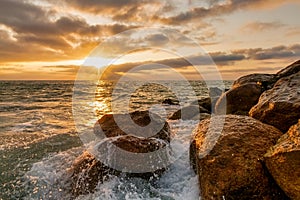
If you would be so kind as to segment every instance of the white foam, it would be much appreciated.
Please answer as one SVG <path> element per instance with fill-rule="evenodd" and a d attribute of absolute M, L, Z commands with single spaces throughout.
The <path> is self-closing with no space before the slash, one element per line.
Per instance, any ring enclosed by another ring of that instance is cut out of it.
<path fill-rule="evenodd" d="M 189 156 L 188 151 L 181 152 L 183 149 L 188 150 L 190 137 L 190 132 L 184 131 L 198 123 L 195 121 L 169 121 L 172 132 L 177 132 L 171 144 L 175 160 L 169 167 L 167 171 L 156 181 L 154 183 L 150 183 L 145 180 L 138 178 L 128 178 L 112 176 L 109 180 L 97 186 L 94 194 L 82 195 L 77 198 L 77 200 L 99 199 L 116 200 L 122 199 L 127 200 L 143 200 L 141 199 L 157 200 L 161 199 L 168 200 L 179 200 L 183 199 L 188 200 L 192 200 L 199 199 L 198 179 L 189 164 Z M 24 177 L 27 180 L 26 183 L 32 192 L 24 199 L 66 199 L 70 198 L 70 194 L 66 191 L 70 178 L 67 170 L 72 164 L 75 159 L 85 149 L 81 148 L 74 148 L 67 151 L 56 154 L 44 159 L 39 162 L 34 164 L 32 168 Z"/>

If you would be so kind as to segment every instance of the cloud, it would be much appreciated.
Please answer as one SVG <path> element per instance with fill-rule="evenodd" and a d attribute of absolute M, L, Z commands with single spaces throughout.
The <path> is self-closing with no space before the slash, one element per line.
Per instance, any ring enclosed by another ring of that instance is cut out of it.
<path fill-rule="evenodd" d="M 252 9 L 266 8 L 275 7 L 284 3 L 287 1 L 279 0 L 275 1 L 271 0 L 253 0 L 249 1 L 241 0 L 232 0 L 226 1 L 210 0 L 203 3 L 207 2 L 209 6 L 203 6 L 191 7 L 189 10 L 178 13 L 178 14 L 166 17 L 165 16 L 157 15 L 152 18 L 154 21 L 159 22 L 166 24 L 173 25 L 181 25 L 185 23 L 189 23 L 196 20 L 202 21 L 206 18 L 229 14 L 239 10 Z M 298 2 L 295 0 L 290 0 L 290 2 Z"/>
<path fill-rule="evenodd" d="M 300 44 L 294 44 L 296 45 L 287 46 L 283 46 L 283 45 L 265 49 L 259 48 L 251 49 L 247 49 L 237 50 L 233 51 L 233 53 L 244 54 L 247 59 L 258 60 L 278 59 L 289 58 L 295 58 L 300 57 Z"/>
<path fill-rule="evenodd" d="M 244 32 L 256 32 L 261 31 L 259 32 L 266 31 L 271 31 L 271 30 L 280 28 L 285 26 L 286 25 L 282 23 L 277 21 L 273 22 L 259 22 L 255 21 L 257 22 L 252 22 L 248 23 L 242 27 L 241 26 L 241 31 Z"/>
<path fill-rule="evenodd" d="M 35 5 L 26 1 L 8 0 L 0 0 L 0 58 L 1 62 L 18 61 L 41 61 L 45 60 L 52 61 L 57 60 L 78 59 L 84 57 L 100 42 L 107 37 L 132 28 L 137 26 L 116 23 L 97 25 L 90 25 L 83 18 L 65 13 L 57 13 L 57 11 L 51 8 Z"/>

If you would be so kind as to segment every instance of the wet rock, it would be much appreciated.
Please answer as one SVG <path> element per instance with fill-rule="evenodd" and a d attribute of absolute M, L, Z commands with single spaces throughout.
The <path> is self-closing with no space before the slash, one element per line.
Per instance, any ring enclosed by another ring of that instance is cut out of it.
<path fill-rule="evenodd" d="M 209 96 L 212 98 L 219 98 L 222 94 L 224 91 L 221 89 L 217 87 L 210 87 L 209 90 Z"/>
<path fill-rule="evenodd" d="M 103 138 L 108 137 L 114 137 L 122 135 L 126 135 L 130 134 L 142 137 L 149 137 L 158 138 L 163 140 L 170 141 L 170 128 L 167 122 L 159 116 L 155 114 L 151 113 L 152 118 L 151 119 L 149 111 L 136 111 L 129 114 L 130 116 L 123 114 L 114 114 L 116 115 L 109 114 L 105 115 L 95 123 L 94 130 L 95 135 Z M 143 132 L 136 133 L 134 128 L 132 128 L 131 120 L 137 125 L 141 127 L 145 127 L 152 123 L 147 129 L 143 129 Z M 121 122 L 119 122 L 122 126 L 122 130 L 115 120 L 116 118 Z M 103 132 L 106 135 L 103 137 Z"/>
<path fill-rule="evenodd" d="M 247 116 L 227 115 L 225 121 L 224 125 L 221 123 L 225 116 L 218 115 L 206 120 L 203 120 L 194 131 L 195 133 L 190 148 L 190 162 L 198 175 L 202 200 L 203 199 L 286 199 L 285 195 L 268 173 L 261 161 L 267 149 L 274 145 L 278 139 L 282 134 L 279 130 L 269 125 L 264 124 L 259 121 Z M 215 125 L 210 125 L 213 121 Z"/>
<path fill-rule="evenodd" d="M 74 196 L 78 196 L 82 194 L 85 194 L 93 192 L 98 184 L 101 183 L 109 178 L 109 175 L 111 175 L 115 174 L 116 175 L 120 173 L 108 167 L 103 164 L 93 156 L 93 155 L 86 151 L 81 156 L 76 159 L 71 168 L 69 172 L 71 175 L 71 192 Z"/>
<path fill-rule="evenodd" d="M 156 115 L 151 114 L 147 111 L 137 111 L 132 113 L 128 116 L 124 114 L 108 115 L 103 116 L 95 125 L 94 130 L 100 141 L 95 145 L 93 149 L 83 153 L 74 163 L 69 171 L 71 175 L 71 192 L 75 197 L 79 195 L 93 192 L 98 184 L 108 179 L 111 175 L 133 177 L 138 177 L 149 180 L 157 178 L 165 171 L 168 161 L 170 148 L 169 144 L 170 140 L 170 129 L 168 123 Z M 140 126 L 144 132 L 139 134 L 143 136 L 137 136 L 127 131 L 133 131 L 126 126 L 131 126 L 129 120 L 132 120 L 136 124 Z M 122 130 L 116 123 L 115 118 L 125 125 Z M 147 126 L 151 123 L 154 126 Z"/>
<path fill-rule="evenodd" d="M 188 105 L 190 106 L 183 107 L 183 108 L 178 110 L 172 114 L 169 118 L 169 119 L 174 120 L 182 119 L 183 120 L 201 120 L 207 117 L 208 117 L 208 115 L 204 115 L 204 113 L 209 114 L 210 112 L 206 109 L 200 106 L 192 105 Z"/>
<path fill-rule="evenodd" d="M 203 98 L 193 102 L 191 102 L 191 105 L 198 105 L 203 108 L 204 108 L 210 112 L 214 111 L 213 110 L 214 104 L 216 101 L 216 100 L 209 97 L 205 98 Z"/>
<path fill-rule="evenodd" d="M 164 99 L 162 103 L 162 104 L 175 105 L 179 105 L 179 102 L 175 100 L 168 98 L 166 99 Z"/>
<path fill-rule="evenodd" d="M 300 70 L 300 60 L 297 61 L 283 69 L 278 72 L 277 73 L 276 75 L 280 78 L 290 76 L 290 75 L 298 73 Z"/>
<path fill-rule="evenodd" d="M 300 119 L 297 124 L 291 127 L 288 132 L 281 137 L 278 141 L 276 145 L 269 150 L 265 156 L 265 161 L 267 168 L 278 184 L 291 199 L 300 199 Z"/>
<path fill-rule="evenodd" d="M 235 81 L 234 82 L 232 86 L 232 88 L 236 88 L 241 86 L 242 85 L 251 83 L 261 85 L 264 90 L 266 90 L 271 89 L 278 79 L 278 76 L 274 74 L 252 74 L 248 75 L 241 77 Z"/>
<path fill-rule="evenodd" d="M 250 110 L 249 115 L 263 122 L 274 126 L 284 132 L 288 130 L 290 126 L 297 123 L 300 116 L 300 72 L 295 74 L 287 77 L 282 78 L 276 82 L 273 88 L 269 90 L 264 92 L 260 97 L 258 103 Z"/>
<path fill-rule="evenodd" d="M 244 115 L 248 115 L 249 110 L 257 103 L 260 96 L 263 91 L 261 86 L 255 83 L 248 83 L 250 84 L 245 84 L 238 87 L 236 87 L 226 92 L 220 97 L 216 103 L 215 108 L 215 113 L 218 114 L 233 114 Z"/>

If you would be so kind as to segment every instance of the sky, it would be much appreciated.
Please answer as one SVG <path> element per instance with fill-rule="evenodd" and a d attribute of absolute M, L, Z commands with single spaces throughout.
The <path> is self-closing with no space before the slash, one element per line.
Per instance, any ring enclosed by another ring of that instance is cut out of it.
<path fill-rule="evenodd" d="M 103 79 L 118 79 L 125 75 L 129 77 L 174 79 L 173 72 L 178 73 L 188 79 L 201 79 L 202 73 L 206 73 L 209 65 L 214 65 L 223 79 L 232 80 L 244 75 L 252 73 L 275 73 L 280 69 L 295 61 L 300 59 L 300 25 L 299 16 L 300 0 L 127 0 L 33 0 L 0 0 L 0 80 L 73 80 L 87 77 L 97 69 L 101 69 Z M 206 62 L 208 57 L 214 62 Z M 137 66 L 147 66 L 141 68 Z"/>

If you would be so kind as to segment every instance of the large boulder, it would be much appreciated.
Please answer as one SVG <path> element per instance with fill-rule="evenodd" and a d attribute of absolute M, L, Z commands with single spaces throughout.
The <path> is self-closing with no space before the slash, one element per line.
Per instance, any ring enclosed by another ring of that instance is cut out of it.
<path fill-rule="evenodd" d="M 189 105 L 184 107 L 183 108 L 176 111 L 169 117 L 169 119 L 174 120 L 182 119 L 183 120 L 202 120 L 210 116 L 210 112 L 206 109 L 200 106 L 193 105 Z"/>
<path fill-rule="evenodd" d="M 259 121 L 247 116 L 230 115 L 224 116 L 218 115 L 209 119 L 201 121 L 195 130 L 193 140 L 190 147 L 190 162 L 198 175 L 201 194 L 201 199 L 216 199 L 220 200 L 225 199 L 286 199 L 285 195 L 268 173 L 261 160 L 268 149 L 275 144 L 277 140 L 282 134 L 279 130 L 269 125 L 264 124 Z M 220 123 L 226 116 L 224 124 Z M 211 125 L 212 121 L 215 124 Z"/>
<path fill-rule="evenodd" d="M 265 156 L 265 160 L 267 168 L 278 184 L 291 199 L 300 199 L 300 119 L 297 124 L 291 127 L 288 132 L 281 137 L 278 141 L 276 145 L 269 150 Z"/>
<path fill-rule="evenodd" d="M 105 115 L 95 123 L 94 130 L 95 135 L 99 137 L 103 137 L 103 132 L 106 137 L 113 137 L 130 134 L 135 135 L 132 128 L 131 120 L 137 125 L 141 127 L 145 127 L 152 123 L 148 128 L 143 130 L 144 132 L 139 133 L 137 136 L 145 137 L 150 136 L 154 138 L 158 138 L 169 142 L 171 137 L 170 133 L 170 129 L 168 123 L 158 115 L 151 113 L 151 117 L 149 111 L 136 111 L 129 114 L 129 116 L 125 114 L 107 114 Z M 122 126 L 122 130 L 119 124 L 117 124 L 115 119 L 118 119 Z"/>
<path fill-rule="evenodd" d="M 165 170 L 168 163 L 170 135 L 170 129 L 168 123 L 156 115 L 151 114 L 147 111 L 137 111 L 127 115 L 123 114 L 109 115 L 105 115 L 94 125 L 94 131 L 100 141 L 89 151 L 83 153 L 74 163 L 69 171 L 71 178 L 71 192 L 75 197 L 79 195 L 93 192 L 98 184 L 108 179 L 110 175 L 118 175 L 143 178 L 149 180 L 160 176 Z M 144 132 L 139 134 L 144 136 L 137 136 L 136 133 L 130 134 L 130 119 L 137 125 L 141 127 Z M 125 126 L 121 129 L 114 119 L 117 118 Z M 151 123 L 151 126 L 147 126 Z"/>
<path fill-rule="evenodd" d="M 290 75 L 298 73 L 300 70 L 300 60 L 297 61 L 283 69 L 278 72 L 277 73 L 276 75 L 280 78 L 290 76 Z"/>
<path fill-rule="evenodd" d="M 261 95 L 257 104 L 250 110 L 249 115 L 263 122 L 274 126 L 284 132 L 288 130 L 290 126 L 297 123 L 300 116 L 300 72 L 287 77 L 282 78 L 278 80 L 272 89 L 266 91 Z"/>
<path fill-rule="evenodd" d="M 233 114 L 244 115 L 248 115 L 249 110 L 257 103 L 260 96 L 263 91 L 261 85 L 254 83 L 248 83 L 250 84 L 245 84 L 238 87 L 233 88 L 226 92 L 220 97 L 216 103 L 215 108 L 215 113 L 218 114 Z"/>
<path fill-rule="evenodd" d="M 278 79 L 278 76 L 274 74 L 252 74 L 248 75 L 241 77 L 235 81 L 234 82 L 232 86 L 232 88 L 240 87 L 242 85 L 246 84 L 253 83 L 261 85 L 264 90 L 266 90 L 271 89 Z"/>

